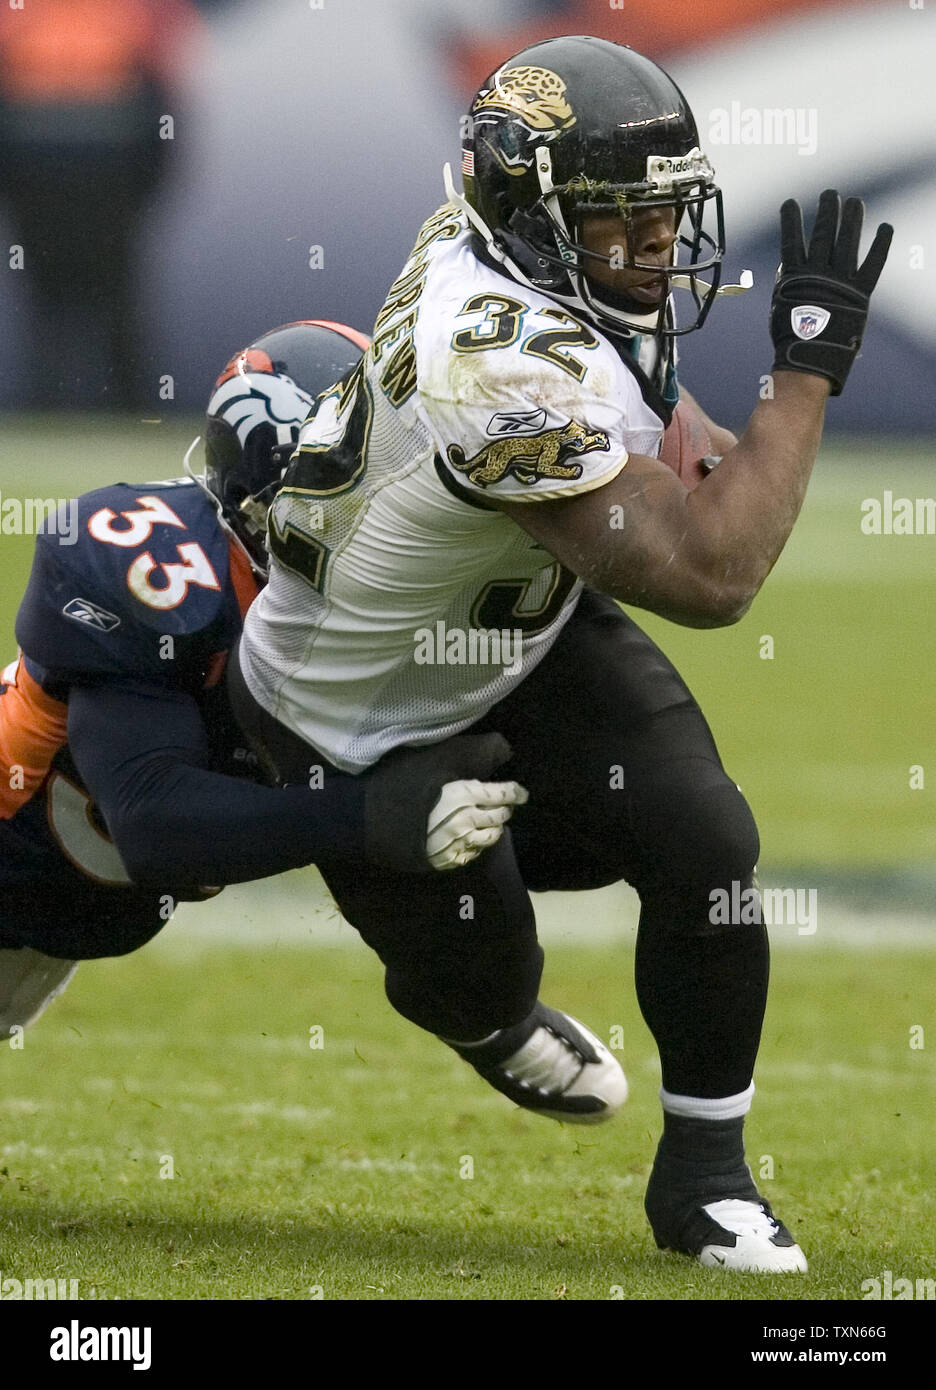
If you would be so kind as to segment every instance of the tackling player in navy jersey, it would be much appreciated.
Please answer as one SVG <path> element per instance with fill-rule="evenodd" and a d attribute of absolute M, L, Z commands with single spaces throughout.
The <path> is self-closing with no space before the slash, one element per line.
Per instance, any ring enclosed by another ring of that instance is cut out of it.
<path fill-rule="evenodd" d="M 317 395 L 356 363 L 369 340 L 344 325 L 309 321 L 271 331 L 232 359 L 217 382 L 207 410 L 205 474 L 160 482 L 118 483 L 77 498 L 77 543 L 63 546 L 53 526 L 38 535 L 33 568 L 15 625 L 20 654 L 0 675 L 0 1036 L 31 1022 L 67 983 L 78 960 L 135 951 L 163 927 L 177 900 L 202 900 L 228 885 L 312 863 L 323 853 L 360 862 L 362 838 L 372 863 L 417 873 L 466 863 L 495 841 L 523 791 L 514 783 L 481 783 L 509 752 L 504 739 L 462 739 L 391 769 L 337 788 L 312 786 L 307 771 L 289 787 L 270 787 L 232 720 L 222 677 L 247 608 L 266 578 L 265 513 L 301 424 Z"/>

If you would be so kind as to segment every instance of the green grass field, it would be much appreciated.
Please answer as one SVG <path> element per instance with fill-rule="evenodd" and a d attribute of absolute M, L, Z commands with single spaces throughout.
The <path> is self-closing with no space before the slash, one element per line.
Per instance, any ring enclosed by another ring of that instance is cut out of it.
<path fill-rule="evenodd" d="M 642 1215 L 642 1199 L 659 1125 L 655 1052 L 633 1002 L 631 948 L 551 949 L 544 995 L 586 1018 L 605 1038 L 619 1025 L 633 1095 L 621 1115 L 603 1128 L 566 1127 L 517 1111 L 438 1043 L 405 1024 L 382 999 L 378 964 L 364 949 L 214 948 L 181 960 L 171 944 L 170 934 L 127 960 L 85 964 L 65 995 L 2 1062 L 3 1157 L 0 1172 L 0 1264 L 4 1277 L 76 1278 L 81 1297 L 181 1299 L 227 1298 L 326 1299 L 608 1299 L 617 1285 L 628 1299 L 859 1299 L 861 1282 L 890 1268 L 896 1278 L 934 1276 L 932 1124 L 936 1077 L 931 1049 L 910 1050 L 909 1026 L 919 1022 L 919 979 L 932 971 L 933 955 L 922 950 L 872 957 L 825 950 L 802 970 L 794 953 L 778 953 L 758 1081 L 761 1093 L 748 1126 L 749 1156 L 764 1192 L 794 1229 L 812 1261 L 808 1277 L 735 1279 L 656 1251 Z M 310 1048 L 311 1027 L 321 1027 L 323 1047 Z"/>
<path fill-rule="evenodd" d="M 890 1270 L 895 1278 L 936 1278 L 932 1120 L 936 1098 L 933 920 L 919 887 L 932 884 L 935 646 L 931 628 L 936 537 L 862 536 L 859 505 L 865 497 L 934 495 L 932 464 L 922 448 L 842 447 L 825 451 L 795 536 L 746 620 L 725 632 L 696 632 L 645 621 L 701 699 L 728 765 L 753 804 L 761 827 L 764 870 L 797 883 L 915 882 L 914 931 L 900 946 L 856 945 L 835 931 L 804 938 L 780 928 L 748 1148 L 754 1175 L 811 1258 L 808 1277 L 732 1279 L 655 1250 L 641 1208 L 658 1129 L 658 1064 L 633 996 L 632 924 L 591 932 L 598 895 L 541 903 L 569 927 L 549 937 L 544 999 L 580 1015 L 605 1038 L 620 1027 L 632 1098 L 616 1122 L 598 1129 L 562 1127 L 515 1110 L 443 1047 L 396 1016 L 383 999 L 378 962 L 333 921 L 313 930 L 278 887 L 263 885 L 182 910 L 159 939 L 130 958 L 84 964 L 71 987 L 17 1048 L 0 1047 L 0 1264 L 1 1277 L 78 1279 L 80 1298 L 567 1300 L 637 1299 L 861 1299 L 861 1282 Z M 0 485 L 3 496 L 64 496 L 111 480 L 174 477 L 197 426 L 15 420 L 4 423 Z M 0 534 L 0 657 L 13 656 L 12 620 L 29 564 L 32 538 Z M 911 766 L 924 766 L 925 787 L 910 788 Z M 763 635 L 774 638 L 773 660 L 760 658 Z M 312 1027 L 322 1028 L 323 1047 L 309 1047 Z"/>

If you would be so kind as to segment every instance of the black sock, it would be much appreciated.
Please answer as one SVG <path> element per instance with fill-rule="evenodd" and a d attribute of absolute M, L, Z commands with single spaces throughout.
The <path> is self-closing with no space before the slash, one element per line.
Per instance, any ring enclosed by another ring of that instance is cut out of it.
<path fill-rule="evenodd" d="M 760 1198 L 744 1158 L 743 1135 L 743 1117 L 727 1120 L 705 1120 L 664 1113 L 664 1126 L 645 1200 L 645 1209 L 658 1244 L 677 1249 L 696 1250 L 710 1235 L 715 1223 L 701 1209 L 701 1205 L 729 1198 L 756 1201 Z"/>
<path fill-rule="evenodd" d="M 664 1112 L 664 1132 L 658 1147 L 650 1188 L 672 1195 L 679 1193 L 703 1195 L 709 1201 L 725 1197 L 757 1197 L 757 1191 L 744 1160 L 743 1117 L 725 1120 L 709 1120 L 679 1116 Z"/>
<path fill-rule="evenodd" d="M 673 1095 L 713 1098 L 736 1095 L 747 1089 L 754 1069 L 766 1001 L 769 967 L 767 933 L 762 925 L 734 927 L 709 935 L 677 934 L 661 926 L 659 910 L 643 909 L 637 943 L 636 978 L 638 1003 L 660 1051 L 663 1087 Z"/>

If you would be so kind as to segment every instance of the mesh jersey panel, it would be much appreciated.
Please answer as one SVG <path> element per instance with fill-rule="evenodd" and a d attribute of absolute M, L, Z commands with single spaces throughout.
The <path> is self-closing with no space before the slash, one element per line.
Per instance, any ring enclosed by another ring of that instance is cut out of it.
<path fill-rule="evenodd" d="M 436 742 L 472 725 L 538 665 L 573 612 L 582 585 L 508 516 L 484 503 L 486 484 L 533 501 L 597 487 L 626 464 L 628 448 L 655 453 L 663 428 L 611 346 L 600 339 L 586 356 L 597 396 L 559 365 L 520 351 L 534 331 L 556 333 L 557 319 L 535 315 L 555 306 L 484 266 L 470 253 L 467 234 L 453 214 L 444 223 L 440 239 L 423 240 L 403 271 L 399 314 L 384 311 L 359 370 L 323 398 L 300 434 L 300 446 L 271 511 L 271 581 L 248 613 L 242 644 L 243 676 L 258 703 L 346 772 L 361 772 L 395 746 Z M 450 346 L 485 315 L 465 316 L 462 306 L 477 295 L 525 300 L 524 331 L 502 349 L 456 352 Z M 519 440 L 496 438 L 504 412 L 519 411 L 521 422 L 545 417 Z M 495 445 L 495 466 L 476 481 L 469 464 Z M 423 280 L 416 307 L 409 290 Z"/>

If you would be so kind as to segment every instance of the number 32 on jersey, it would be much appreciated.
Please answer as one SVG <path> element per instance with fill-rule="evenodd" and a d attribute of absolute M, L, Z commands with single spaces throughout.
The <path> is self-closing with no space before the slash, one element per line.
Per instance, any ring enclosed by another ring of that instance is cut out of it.
<path fill-rule="evenodd" d="M 510 296 L 482 293 L 467 299 L 458 317 L 483 313 L 485 318 L 471 328 L 458 331 L 453 335 L 451 346 L 456 352 L 465 353 L 508 347 L 519 339 L 524 318 L 531 311 L 526 304 Z M 521 353 L 552 363 L 581 383 L 588 367 L 568 350 L 573 347 L 592 349 L 598 347 L 598 339 L 587 326 L 556 307 L 536 310 L 538 316 L 555 320 L 564 326 L 536 332 L 526 338 L 520 349 Z"/>

